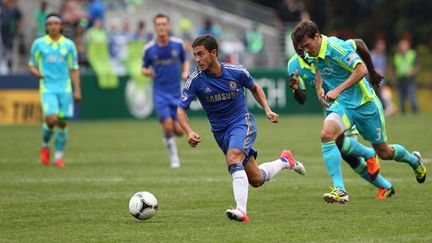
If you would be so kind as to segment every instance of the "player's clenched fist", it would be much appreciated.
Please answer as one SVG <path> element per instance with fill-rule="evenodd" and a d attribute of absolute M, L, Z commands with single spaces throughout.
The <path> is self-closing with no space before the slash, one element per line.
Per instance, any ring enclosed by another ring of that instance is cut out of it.
<path fill-rule="evenodd" d="M 266 115 L 269 120 L 274 123 L 278 123 L 279 117 L 279 115 L 278 114 L 273 112 L 270 110 L 271 111 L 266 111 Z"/>
<path fill-rule="evenodd" d="M 201 142 L 200 137 L 201 136 L 197 133 L 192 131 L 188 133 L 188 142 L 191 147 L 195 147 Z"/>

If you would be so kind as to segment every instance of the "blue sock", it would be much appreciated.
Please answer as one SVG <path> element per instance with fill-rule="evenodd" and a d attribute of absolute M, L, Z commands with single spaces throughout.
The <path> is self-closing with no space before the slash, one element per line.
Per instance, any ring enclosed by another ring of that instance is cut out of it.
<path fill-rule="evenodd" d="M 343 181 L 341 165 L 342 159 L 340 152 L 335 142 L 333 141 L 331 142 L 321 143 L 322 149 L 323 158 L 326 165 L 329 173 L 332 178 L 334 188 L 338 188 L 344 191 L 346 191 Z"/>
<path fill-rule="evenodd" d="M 46 123 L 43 123 L 42 129 L 42 133 L 43 141 L 44 146 L 48 146 L 48 142 L 49 143 L 52 136 L 54 132 L 53 133 L 53 128 L 50 129 Z"/>
<path fill-rule="evenodd" d="M 370 158 L 375 157 L 376 153 L 374 149 L 369 147 L 367 147 L 355 140 L 351 138 L 347 137 L 345 137 L 343 145 L 341 151 L 342 153 L 356 157 L 359 157 L 367 159 L 366 160 Z"/>
<path fill-rule="evenodd" d="M 407 151 L 402 145 L 397 144 L 393 144 L 389 146 L 392 146 L 394 150 L 393 160 L 397 161 L 398 162 L 403 162 L 407 163 L 414 169 L 418 166 L 420 162 L 418 158 Z"/>
<path fill-rule="evenodd" d="M 375 186 L 375 187 L 386 188 L 388 189 L 392 187 L 392 184 L 380 174 L 379 173 L 377 177 L 375 180 L 371 180 L 370 177 L 370 176 L 367 170 L 367 165 L 362 157 L 360 160 L 360 162 L 356 168 L 353 168 L 354 171 L 360 175 L 363 179 L 367 181 L 371 184 Z"/>
<path fill-rule="evenodd" d="M 57 131 L 56 139 L 55 140 L 55 144 L 56 152 L 64 152 L 65 146 L 68 139 L 68 132 L 66 128 L 60 129 L 62 128 L 58 128 Z"/>

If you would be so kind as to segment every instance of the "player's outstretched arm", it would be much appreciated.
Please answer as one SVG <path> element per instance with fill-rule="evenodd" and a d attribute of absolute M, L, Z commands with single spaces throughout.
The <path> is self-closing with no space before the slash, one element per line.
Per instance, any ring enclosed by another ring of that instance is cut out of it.
<path fill-rule="evenodd" d="M 367 75 L 368 75 L 368 71 L 366 67 L 363 63 L 358 63 L 355 67 L 353 71 L 347 80 L 346 80 L 334 89 L 329 91 L 325 96 L 327 100 L 331 101 L 335 101 L 338 97 L 340 93 L 351 87 L 358 82 Z"/>
<path fill-rule="evenodd" d="M 81 100 L 81 94 L 80 79 L 79 70 L 77 69 L 71 69 L 70 72 L 74 87 L 74 91 L 73 96 L 74 100 L 78 102 Z"/>
<path fill-rule="evenodd" d="M 306 92 L 304 89 L 300 89 L 300 84 L 299 86 L 300 81 L 298 76 L 298 72 L 296 69 L 295 72 L 290 75 L 289 86 L 291 88 L 294 90 L 294 98 L 298 103 L 303 104 L 305 103 L 307 96 L 306 97 Z"/>
<path fill-rule="evenodd" d="M 315 88 L 318 100 L 322 103 L 323 106 L 327 108 L 331 106 L 326 102 L 325 97 L 325 93 L 323 88 L 322 87 L 323 80 L 318 72 L 316 72 L 315 75 Z"/>
<path fill-rule="evenodd" d="M 355 43 L 357 47 L 356 51 L 364 62 L 365 63 L 369 73 L 370 79 L 369 81 L 374 88 L 379 87 L 380 84 L 383 79 L 383 76 L 377 72 L 376 71 L 371 58 L 369 50 L 367 46 L 362 39 L 354 39 Z"/>
<path fill-rule="evenodd" d="M 190 127 L 188 116 L 186 110 L 183 109 L 179 107 L 177 109 L 177 118 L 179 123 L 182 127 L 186 133 L 188 137 L 188 142 L 191 147 L 195 147 L 201 142 L 200 135 L 192 130 L 191 125 Z"/>
<path fill-rule="evenodd" d="M 255 82 L 250 90 L 253 95 L 255 99 L 261 106 L 264 110 L 268 119 L 274 123 L 277 123 L 279 118 L 279 115 L 273 112 L 268 104 L 265 94 L 261 86 L 260 86 L 256 83 Z"/>

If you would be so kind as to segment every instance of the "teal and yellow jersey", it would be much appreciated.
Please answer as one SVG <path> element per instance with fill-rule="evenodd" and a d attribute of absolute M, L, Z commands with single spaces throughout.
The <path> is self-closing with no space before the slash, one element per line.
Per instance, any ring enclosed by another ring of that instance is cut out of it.
<path fill-rule="evenodd" d="M 71 68 L 76 70 L 79 68 L 78 64 L 76 47 L 71 40 L 63 36 L 60 37 L 58 41 L 54 42 L 48 35 L 46 35 L 37 39 L 33 42 L 31 50 L 31 56 L 28 65 L 37 67 L 44 77 L 40 81 L 40 90 L 42 93 L 47 92 L 72 92 L 72 89 L 69 71 Z"/>
<path fill-rule="evenodd" d="M 298 72 L 299 84 L 299 89 L 304 90 L 306 90 L 306 83 L 311 86 L 314 86 L 315 80 L 315 71 L 313 67 L 308 64 L 305 60 L 296 54 L 288 61 L 288 74 L 291 75 L 295 73 L 296 70 Z"/>
<path fill-rule="evenodd" d="M 355 42 L 352 40 L 344 41 L 335 37 L 328 37 L 322 34 L 322 41 L 320 51 L 317 57 L 307 57 L 307 62 L 312 64 L 322 77 L 323 81 L 323 85 L 328 87 L 328 90 L 333 90 L 347 79 L 352 73 L 356 65 L 363 62 L 355 51 L 356 47 Z M 350 88 L 341 93 L 337 101 L 345 107 L 352 109 L 362 105 L 369 101 L 373 100 L 376 95 L 365 78 L 364 77 L 361 81 Z"/>

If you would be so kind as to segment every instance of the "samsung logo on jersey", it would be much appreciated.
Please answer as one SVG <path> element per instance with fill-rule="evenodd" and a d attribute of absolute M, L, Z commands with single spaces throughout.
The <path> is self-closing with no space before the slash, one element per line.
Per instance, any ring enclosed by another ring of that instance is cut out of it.
<path fill-rule="evenodd" d="M 228 100 L 232 99 L 238 96 L 239 94 L 239 92 L 228 92 L 226 93 L 220 93 L 213 95 L 209 96 L 205 96 L 205 101 L 208 103 L 213 103 Z"/>
<path fill-rule="evenodd" d="M 156 61 L 156 65 L 167 65 L 176 63 L 178 59 L 176 58 L 171 58 L 167 59 L 161 59 Z"/>

